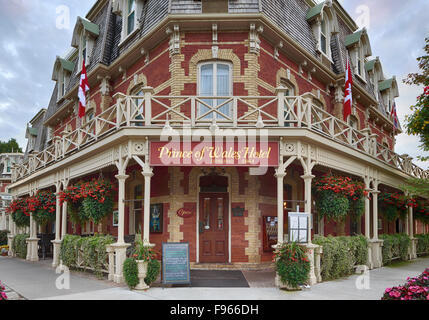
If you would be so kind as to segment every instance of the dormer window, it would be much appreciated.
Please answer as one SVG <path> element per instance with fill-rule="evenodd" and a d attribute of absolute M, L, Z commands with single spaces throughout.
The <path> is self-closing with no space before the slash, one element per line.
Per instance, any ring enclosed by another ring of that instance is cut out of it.
<path fill-rule="evenodd" d="M 332 1 L 328 0 L 317 5 L 309 10 L 307 14 L 307 21 L 311 24 L 314 36 L 316 40 L 316 50 L 324 56 L 330 60 L 332 60 L 331 44 L 331 38 L 333 34 L 338 33 L 338 26 L 336 17 L 335 12 L 332 7 Z"/>
<path fill-rule="evenodd" d="M 134 30 L 135 29 L 136 9 L 136 0 L 128 0 L 128 6 L 127 10 L 128 14 L 127 19 L 127 35 L 131 34 Z"/>
<path fill-rule="evenodd" d="M 397 84 L 396 79 L 394 76 L 393 78 L 381 81 L 378 85 L 380 91 L 383 99 L 383 101 L 387 109 L 386 111 L 390 118 L 390 116 L 392 111 L 393 103 L 395 98 L 399 97 L 398 85 Z"/>
<path fill-rule="evenodd" d="M 115 0 L 113 4 L 113 13 L 122 16 L 122 25 L 121 40 L 120 45 L 128 39 L 140 29 L 139 20 L 143 11 L 144 0 Z"/>
<path fill-rule="evenodd" d="M 351 63 L 354 70 L 354 74 L 358 76 L 362 81 L 366 81 L 365 64 L 365 58 L 372 55 L 372 51 L 370 46 L 369 39 L 365 28 L 361 30 L 347 36 L 345 40 L 345 45 L 349 52 L 351 59 Z"/>
<path fill-rule="evenodd" d="M 62 99 L 66 93 L 70 78 L 72 72 L 73 72 L 75 65 L 74 63 L 68 60 L 57 57 L 54 67 L 52 78 L 52 80 L 57 81 L 57 87 L 58 85 L 57 94 L 57 99 L 58 101 Z"/>
<path fill-rule="evenodd" d="M 322 19 L 321 24 L 321 36 L 320 40 L 321 50 L 324 54 L 328 55 L 328 50 L 327 52 L 328 46 L 327 39 L 328 41 L 327 32 L 327 23 L 326 19 Z"/>
<path fill-rule="evenodd" d="M 90 64 L 91 56 L 94 47 L 95 41 L 99 34 L 99 25 L 95 24 L 84 18 L 78 17 L 76 25 L 73 33 L 72 46 L 73 47 L 78 49 L 78 64 L 77 73 L 81 73 L 83 62 L 84 60 L 86 66 Z"/>

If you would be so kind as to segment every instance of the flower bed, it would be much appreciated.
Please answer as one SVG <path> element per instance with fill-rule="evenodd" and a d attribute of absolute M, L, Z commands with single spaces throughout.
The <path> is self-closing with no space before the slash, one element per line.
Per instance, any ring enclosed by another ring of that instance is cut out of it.
<path fill-rule="evenodd" d="M 416 236 L 414 237 L 418 239 L 417 246 L 417 254 L 420 255 L 429 255 L 429 234 L 422 234 L 418 235 L 414 235 Z"/>
<path fill-rule="evenodd" d="M 382 249 L 383 263 L 385 265 L 391 264 L 393 260 L 397 260 L 398 259 L 403 261 L 407 261 L 409 259 L 408 254 L 411 242 L 409 236 L 405 234 L 397 234 L 393 235 L 380 235 L 380 239 L 384 240 Z"/>
<path fill-rule="evenodd" d="M 364 236 L 348 237 L 331 237 L 333 236 L 324 237 L 316 236 L 313 243 L 323 247 L 323 252 L 321 256 L 321 274 L 323 281 L 332 280 L 353 274 L 354 265 L 366 265 L 368 256 L 368 244 L 367 240 Z"/>
<path fill-rule="evenodd" d="M 24 259 L 26 259 L 27 255 L 27 245 L 26 241 L 29 237 L 29 235 L 27 234 L 19 234 L 15 236 L 12 243 L 12 247 L 13 251 L 17 257 Z"/>
<path fill-rule="evenodd" d="M 290 289 L 298 289 L 300 284 L 301 285 L 305 284 L 308 280 L 310 269 L 310 263 L 306 253 L 304 249 L 294 242 L 289 244 L 284 244 L 279 248 L 277 248 L 274 254 L 274 259 L 275 263 L 276 271 L 282 282 Z"/>
<path fill-rule="evenodd" d="M 429 269 L 426 269 L 420 276 L 412 278 L 408 278 L 406 285 L 386 289 L 384 294 L 381 300 L 429 300 Z"/>
<path fill-rule="evenodd" d="M 8 245 L 2 245 L 4 246 L 0 246 L 0 255 L 2 256 L 6 256 L 8 255 L 9 247 Z"/>
<path fill-rule="evenodd" d="M 62 242 L 60 252 L 60 258 L 68 268 L 80 269 L 93 271 L 100 279 L 104 273 L 108 273 L 108 254 L 106 250 L 106 247 L 114 242 L 114 238 L 110 236 L 97 235 L 93 237 L 83 237 L 70 235 L 66 235 Z"/>
<path fill-rule="evenodd" d="M 8 300 L 8 298 L 5 292 L 5 288 L 3 284 L 2 284 L 0 280 L 0 301 L 4 300 Z"/>

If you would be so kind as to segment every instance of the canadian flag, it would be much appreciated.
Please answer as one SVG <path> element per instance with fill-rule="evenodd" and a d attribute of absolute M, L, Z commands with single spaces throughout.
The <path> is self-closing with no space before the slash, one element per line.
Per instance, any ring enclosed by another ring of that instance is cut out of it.
<path fill-rule="evenodd" d="M 399 129 L 399 120 L 397 114 L 396 108 L 396 104 L 394 101 L 391 112 L 391 117 L 393 120 L 394 125 L 395 129 Z"/>
<path fill-rule="evenodd" d="M 352 92 L 353 78 L 349 59 L 347 56 L 347 62 L 345 78 L 345 84 L 344 105 L 344 121 L 347 121 L 347 118 L 351 115 L 352 111 L 352 107 L 353 101 Z"/>
<path fill-rule="evenodd" d="M 86 69 L 85 64 L 85 60 L 83 60 L 83 63 L 81 75 L 79 89 L 78 93 L 79 103 L 79 110 L 78 114 L 79 118 L 83 118 L 85 116 L 86 110 L 86 93 L 90 90 Z"/>

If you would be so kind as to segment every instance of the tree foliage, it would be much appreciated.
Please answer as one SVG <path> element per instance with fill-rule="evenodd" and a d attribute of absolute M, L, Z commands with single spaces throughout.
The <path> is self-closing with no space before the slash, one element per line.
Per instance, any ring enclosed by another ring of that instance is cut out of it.
<path fill-rule="evenodd" d="M 425 39 L 426 44 L 424 48 L 426 54 L 416 59 L 421 73 L 411 73 L 403 82 L 409 85 L 424 86 L 424 91 L 417 99 L 417 103 L 411 107 L 413 114 L 407 116 L 406 119 L 407 134 L 419 136 L 421 143 L 421 147 L 423 151 L 429 151 L 429 37 Z M 422 156 L 418 158 L 425 161 L 429 160 L 429 157 L 424 157 Z"/>
<path fill-rule="evenodd" d="M 16 139 L 12 138 L 8 141 L 0 141 L 0 154 L 3 153 L 22 153 L 22 150 L 19 145 Z"/>

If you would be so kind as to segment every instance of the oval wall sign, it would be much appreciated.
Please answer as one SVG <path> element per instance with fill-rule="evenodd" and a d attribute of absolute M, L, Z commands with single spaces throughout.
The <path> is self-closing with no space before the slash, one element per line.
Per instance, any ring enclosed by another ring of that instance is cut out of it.
<path fill-rule="evenodd" d="M 193 217 L 194 213 L 192 210 L 187 210 L 189 209 L 182 208 L 177 211 L 177 215 L 180 217 L 185 218 L 189 218 Z"/>

